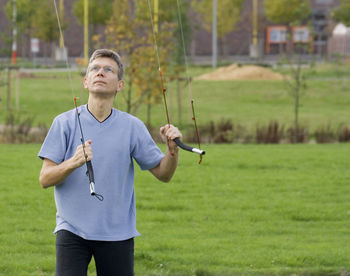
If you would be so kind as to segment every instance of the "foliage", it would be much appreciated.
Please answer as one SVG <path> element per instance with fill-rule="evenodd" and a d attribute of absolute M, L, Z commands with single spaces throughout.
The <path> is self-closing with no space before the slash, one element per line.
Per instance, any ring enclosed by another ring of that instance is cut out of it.
<path fill-rule="evenodd" d="M 284 127 L 280 125 L 277 121 L 272 121 L 267 125 L 269 126 L 257 126 L 256 131 L 256 141 L 257 143 L 270 144 L 276 144 L 280 143 L 284 136 Z"/>
<path fill-rule="evenodd" d="M 170 22 L 174 24 L 175 28 L 173 32 L 174 36 L 174 51 L 172 51 L 174 56 L 174 61 L 177 66 L 175 73 L 183 72 L 183 66 L 185 63 L 185 58 L 184 53 L 188 54 L 187 53 L 191 40 L 192 33 L 190 20 L 189 19 L 190 1 L 175 0 L 167 0 L 163 1 L 160 1 L 159 12 L 159 22 Z M 177 2 L 176 8 L 174 3 Z"/>
<path fill-rule="evenodd" d="M 105 25 L 108 20 L 111 16 L 113 11 L 112 6 L 112 1 L 110 0 L 89 0 L 88 3 L 88 10 L 89 24 L 94 25 Z M 73 12 L 76 17 L 77 17 L 78 21 L 80 24 L 84 24 L 84 1 L 86 0 L 78 0 L 74 3 L 73 8 Z M 118 11 L 117 15 L 120 15 L 121 10 L 119 11 Z"/>
<path fill-rule="evenodd" d="M 55 10 L 53 4 L 49 1 L 44 1 L 39 3 L 35 10 L 35 17 L 33 18 L 33 22 L 34 32 L 35 36 L 42 40 L 46 42 L 54 42 L 58 40 L 59 36 L 59 30 L 57 24 L 57 19 L 55 15 Z M 62 29 L 66 28 L 62 18 Z"/>
<path fill-rule="evenodd" d="M 307 18 L 311 12 L 310 0 L 266 0 L 264 1 L 265 9 L 265 13 L 267 18 L 272 22 L 278 24 L 285 24 L 290 26 L 294 24 L 300 24 L 302 20 Z"/>
<path fill-rule="evenodd" d="M 36 8 L 41 5 L 38 5 L 38 0 L 18 0 L 16 1 L 17 5 L 17 16 L 16 21 L 17 23 L 18 33 L 22 33 L 22 32 L 30 30 L 32 26 L 35 15 Z M 7 1 L 6 5 L 5 6 L 5 12 L 8 19 L 12 22 L 13 8 L 13 1 Z"/>
<path fill-rule="evenodd" d="M 286 132 L 286 142 L 291 143 L 307 143 L 309 140 L 309 133 L 307 128 L 302 126 L 298 125 L 298 128 L 295 128 L 295 124 L 294 127 L 289 127 Z"/>
<path fill-rule="evenodd" d="M 3 43 L 4 45 L 0 50 L 0 55 L 5 56 L 11 56 L 12 49 L 11 48 L 12 40 L 12 36 L 8 34 L 5 32 L 0 32 L 0 39 Z M 0 68 L 2 67 L 0 64 Z"/>
<path fill-rule="evenodd" d="M 214 142 L 217 143 L 232 143 L 234 138 L 233 133 L 234 135 L 234 126 L 231 120 L 230 119 L 224 120 L 226 119 L 222 119 L 217 125 L 216 130 L 216 134 L 214 137 Z"/>
<path fill-rule="evenodd" d="M 332 129 L 331 125 L 328 124 L 327 126 L 322 126 L 316 129 L 315 132 L 315 139 L 317 143 L 331 143 L 336 141 L 337 139 L 335 131 Z"/>
<path fill-rule="evenodd" d="M 307 79 L 302 69 L 302 57 L 300 53 L 297 57 L 296 61 L 287 58 L 287 63 L 291 69 L 290 72 L 290 76 L 285 78 L 286 88 L 287 92 L 291 95 L 294 101 L 294 126 L 293 131 L 295 131 L 292 137 L 295 137 L 295 140 L 291 142 L 298 142 L 300 134 L 299 131 L 299 123 L 300 103 L 301 97 L 305 95 L 307 87 Z"/>
<path fill-rule="evenodd" d="M 1 132 L 0 130 L 0 143 L 39 143 L 43 141 L 47 133 L 47 128 L 42 124 L 35 128 L 32 125 L 34 120 L 34 116 L 28 116 L 24 118 L 21 114 L 17 113 L 9 112 L 6 117 L 6 122 Z"/>
<path fill-rule="evenodd" d="M 336 8 L 334 9 L 332 13 L 332 17 L 336 20 L 341 22 L 348 26 L 350 25 L 350 0 L 340 0 L 340 5 Z"/>
<path fill-rule="evenodd" d="M 203 126 L 198 127 L 198 131 L 200 136 L 200 142 L 203 143 L 213 143 L 214 139 L 214 138 L 218 133 L 216 129 L 215 122 L 211 121 Z M 198 143 L 198 139 L 195 132 L 195 129 L 191 128 L 190 130 L 186 132 L 186 134 L 183 138 L 184 141 L 192 143 Z"/>
<path fill-rule="evenodd" d="M 55 14 L 54 6 L 52 1 L 24 0 L 17 0 L 17 22 L 18 34 L 26 32 L 32 36 L 37 37 L 46 42 L 52 42 L 56 41 L 59 36 L 59 33 L 57 25 L 57 20 Z M 8 1 L 5 7 L 5 11 L 8 18 L 12 21 L 12 1 Z M 61 19 L 62 29 L 67 28 L 67 24 L 62 17 Z"/>
<path fill-rule="evenodd" d="M 147 14 L 149 10 L 146 1 L 136 2 L 132 5 L 126 0 L 121 1 L 115 1 L 113 5 L 113 15 L 106 25 L 106 37 L 108 47 L 114 49 L 122 54 L 125 65 L 126 63 L 127 88 L 128 90 L 126 99 L 127 105 L 127 112 L 135 113 L 141 103 L 157 103 L 161 102 L 162 90 L 160 86 L 158 67 L 158 57 L 163 72 L 165 72 L 169 61 L 170 53 L 173 48 L 173 34 L 174 26 L 167 22 L 159 22 L 159 32 L 155 34 L 157 44 L 155 45 L 150 18 Z M 136 95 L 132 95 L 134 86 L 136 90 Z M 155 46 L 158 51 L 155 54 Z"/>
<path fill-rule="evenodd" d="M 222 37 L 227 34 L 233 30 L 236 24 L 240 20 L 240 16 L 244 0 L 219 0 L 217 6 L 217 31 L 218 37 Z M 201 22 L 204 28 L 208 31 L 212 31 L 212 0 L 199 0 L 201 1 L 195 0 L 197 1 L 193 1 L 193 7 L 196 12 L 198 12 L 201 18 Z"/>
<path fill-rule="evenodd" d="M 350 142 L 350 127 L 348 126 L 343 126 L 338 129 L 338 141 L 341 142 Z"/>
<path fill-rule="evenodd" d="M 234 124 L 231 119 L 223 118 L 217 122 L 211 121 L 204 125 L 198 127 L 198 131 L 200 143 L 219 143 L 219 144 L 223 143 L 244 142 L 248 142 L 245 139 L 246 129 L 245 131 L 244 127 L 238 124 Z M 192 126 L 187 129 L 186 133 L 183 129 L 184 136 L 183 139 L 185 142 L 198 144 L 198 138 L 195 130 Z"/>

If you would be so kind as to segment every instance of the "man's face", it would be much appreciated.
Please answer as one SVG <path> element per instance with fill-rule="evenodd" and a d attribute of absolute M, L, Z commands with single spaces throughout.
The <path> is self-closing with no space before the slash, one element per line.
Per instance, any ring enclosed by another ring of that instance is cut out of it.
<path fill-rule="evenodd" d="M 89 65 L 87 73 L 84 79 L 84 88 L 88 89 L 90 93 L 114 93 L 121 91 L 125 83 L 123 81 L 118 79 L 118 66 L 116 62 L 111 58 L 101 57 L 102 58 L 97 58 L 91 63 Z"/>

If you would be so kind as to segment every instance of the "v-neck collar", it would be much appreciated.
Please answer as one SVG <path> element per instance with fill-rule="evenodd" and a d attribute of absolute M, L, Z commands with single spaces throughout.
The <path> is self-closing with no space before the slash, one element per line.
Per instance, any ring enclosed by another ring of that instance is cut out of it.
<path fill-rule="evenodd" d="M 90 111 L 88 108 L 88 104 L 86 104 L 85 107 L 88 112 L 96 121 L 97 122 L 100 124 L 102 124 L 106 122 L 111 116 L 112 118 L 113 111 L 113 107 L 110 112 L 110 113 L 103 121 L 99 121 Z"/>

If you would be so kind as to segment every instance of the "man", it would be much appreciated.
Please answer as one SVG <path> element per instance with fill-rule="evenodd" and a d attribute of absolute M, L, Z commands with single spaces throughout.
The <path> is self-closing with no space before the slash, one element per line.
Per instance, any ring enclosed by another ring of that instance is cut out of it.
<path fill-rule="evenodd" d="M 158 179 L 165 182 L 170 181 L 176 169 L 178 161 L 178 149 L 172 139 L 182 136 L 178 129 L 171 125 L 160 127 L 160 133 L 164 141 L 168 141 L 168 149 L 164 155 L 157 147 L 143 123 L 131 115 L 112 108 L 115 94 L 123 89 L 123 65 L 118 54 L 108 49 L 99 49 L 94 52 L 90 59 L 86 75 L 83 82 L 84 86 L 89 92 L 88 104 L 79 107 L 81 124 L 86 140 L 84 148 L 81 144 L 81 138 L 76 111 L 73 109 L 56 117 L 38 155 L 43 161 L 39 180 L 43 188 L 54 186 L 57 211 L 56 220 L 56 275 L 86 275 L 89 262 L 94 255 L 98 275 L 133 275 L 134 237 L 139 235 L 136 229 L 135 199 L 133 186 L 134 178 L 134 159 L 143 170 L 148 170 Z M 96 193 L 102 194 L 105 200 L 101 201 L 90 195 L 88 178 L 86 174 L 85 160 L 91 160 L 94 168 Z"/>

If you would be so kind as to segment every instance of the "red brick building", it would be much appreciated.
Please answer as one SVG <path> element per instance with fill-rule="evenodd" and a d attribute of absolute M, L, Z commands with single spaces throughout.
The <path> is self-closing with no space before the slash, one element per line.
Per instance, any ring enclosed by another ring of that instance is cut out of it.
<path fill-rule="evenodd" d="M 310 20 L 313 27 L 312 34 L 312 42 L 314 53 L 323 54 L 327 54 L 327 43 L 334 25 L 330 17 L 330 14 L 333 8 L 339 4 L 339 0 L 311 0 L 312 12 Z M 250 44 L 252 43 L 253 21 L 252 17 L 253 11 L 253 0 L 246 0 L 243 5 L 241 16 L 241 19 L 238 23 L 234 31 L 227 35 L 225 39 L 226 43 L 225 48 L 227 55 L 249 55 Z M 281 50 L 285 50 L 285 44 L 282 48 L 277 43 L 270 45 L 270 51 L 267 50 L 268 39 L 267 30 L 268 28 L 274 26 L 274 24 L 268 21 L 265 16 L 263 0 L 258 0 L 258 40 L 263 54 L 278 54 Z M 194 38 L 192 48 L 192 55 L 211 55 L 211 34 L 202 30 L 194 31 Z"/>

